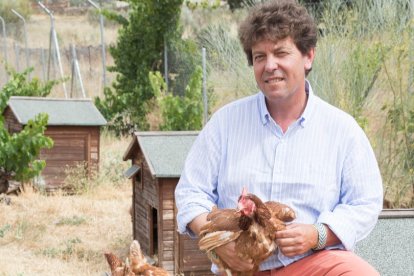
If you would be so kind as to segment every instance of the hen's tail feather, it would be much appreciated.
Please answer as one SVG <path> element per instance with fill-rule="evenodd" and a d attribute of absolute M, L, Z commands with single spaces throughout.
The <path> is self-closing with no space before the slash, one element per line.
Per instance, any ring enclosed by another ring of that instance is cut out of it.
<path fill-rule="evenodd" d="M 240 235 L 242 231 L 235 232 L 225 231 L 217 231 L 209 233 L 208 233 L 199 240 L 199 246 L 200 250 L 206 251 L 210 251 L 218 247 L 228 243 L 237 239 Z"/>
<path fill-rule="evenodd" d="M 122 268 L 126 265 L 121 261 L 123 260 L 120 259 L 114 254 L 110 252 L 107 252 L 103 254 L 105 256 L 108 263 L 110 267 L 112 274 L 114 274 L 114 271 L 118 268 Z"/>
<path fill-rule="evenodd" d="M 141 250 L 139 242 L 137 240 L 133 240 L 133 241 L 130 246 L 130 252 L 129 256 L 130 260 L 131 268 L 134 273 L 140 269 L 140 267 L 147 263 L 147 261 L 144 255 Z"/>

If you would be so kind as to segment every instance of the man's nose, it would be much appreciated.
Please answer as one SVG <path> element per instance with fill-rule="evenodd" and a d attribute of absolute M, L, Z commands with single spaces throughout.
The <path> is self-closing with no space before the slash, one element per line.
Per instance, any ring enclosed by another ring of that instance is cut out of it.
<path fill-rule="evenodd" d="M 265 66 L 265 70 L 268 72 L 272 72 L 277 69 L 278 69 L 278 59 L 271 55 L 267 57 Z"/>

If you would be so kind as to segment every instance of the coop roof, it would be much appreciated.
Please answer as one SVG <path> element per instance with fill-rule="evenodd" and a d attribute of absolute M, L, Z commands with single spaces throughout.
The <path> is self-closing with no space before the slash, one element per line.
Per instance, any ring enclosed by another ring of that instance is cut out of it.
<path fill-rule="evenodd" d="M 25 125 L 39 113 L 47 113 L 49 116 L 48 125 L 86 126 L 101 126 L 107 123 L 105 119 L 93 103 L 91 99 L 69 99 L 55 98 L 33 97 L 24 97 L 12 96 L 9 100 L 8 105 L 17 119 L 19 123 Z"/>
<path fill-rule="evenodd" d="M 154 177 L 161 178 L 180 177 L 186 157 L 192 145 L 198 134 L 198 132 L 183 131 L 177 131 L 175 132 L 135 132 L 133 140 L 129 146 L 124 156 L 124 160 L 132 159 L 136 151 L 141 150 L 149 166 L 151 173 Z"/>
<path fill-rule="evenodd" d="M 368 237 L 357 244 L 355 252 L 370 263 L 379 271 L 381 275 L 413 275 L 414 269 L 414 256 L 413 252 L 414 244 L 414 209 L 397 209 L 395 210 L 384 210 L 381 214 L 377 224 L 372 232 Z"/>

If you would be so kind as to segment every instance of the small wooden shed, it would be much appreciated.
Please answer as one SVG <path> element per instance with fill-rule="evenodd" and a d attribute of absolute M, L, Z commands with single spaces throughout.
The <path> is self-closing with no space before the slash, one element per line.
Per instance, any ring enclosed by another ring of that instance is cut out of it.
<path fill-rule="evenodd" d="M 181 274 L 188 275 L 214 275 L 210 272 L 211 264 L 205 254 L 198 249 L 198 240 L 194 240 L 177 232 L 176 219 L 176 208 L 174 196 L 174 191 L 182 171 L 187 154 L 199 132 L 135 132 L 132 141 L 123 157 L 124 161 L 131 160 L 132 165 L 124 174 L 132 179 L 133 187 L 132 209 L 133 217 L 133 235 L 140 243 L 145 254 L 151 256 L 156 255 L 158 259 L 158 264 L 173 275 Z"/>
<path fill-rule="evenodd" d="M 21 131 L 25 125 L 39 113 L 46 113 L 49 115 L 48 126 L 44 134 L 54 140 L 54 144 L 53 148 L 41 151 L 40 158 L 46 161 L 46 166 L 41 175 L 47 191 L 52 191 L 61 187 L 65 179 L 66 175 L 65 171 L 68 166 L 72 166 L 82 163 L 86 163 L 89 171 L 98 168 L 99 161 L 100 133 L 100 127 L 106 125 L 106 121 L 90 99 L 68 99 L 54 98 L 32 97 L 20 97 L 14 96 L 9 99 L 8 105 L 3 114 L 5 121 L 5 126 L 11 134 Z"/>

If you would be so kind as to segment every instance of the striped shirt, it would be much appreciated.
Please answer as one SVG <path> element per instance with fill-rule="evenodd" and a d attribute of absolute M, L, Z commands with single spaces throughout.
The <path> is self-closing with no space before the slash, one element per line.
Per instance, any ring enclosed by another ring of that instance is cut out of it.
<path fill-rule="evenodd" d="M 316 222 L 327 224 L 343 244 L 331 248 L 352 250 L 357 242 L 366 237 L 374 227 L 382 207 L 383 194 L 381 177 L 372 148 L 364 132 L 350 115 L 327 103 L 315 95 L 307 81 L 308 101 L 302 116 L 287 129 L 285 134 L 271 117 L 267 109 L 264 96 L 261 92 L 226 105 L 215 113 L 196 139 L 186 159 L 185 166 L 175 192 L 176 202 L 178 210 L 177 219 L 179 233 L 193 234 L 187 226 L 196 216 L 210 211 L 213 205 L 223 208 L 235 208 L 243 187 L 260 197 L 263 201 L 272 200 L 287 204 L 295 210 L 297 217 L 294 222 L 312 224 Z M 289 258 L 278 252 L 271 256 L 260 266 L 260 271 L 287 265 L 313 252 L 309 251 L 305 254 Z"/>

